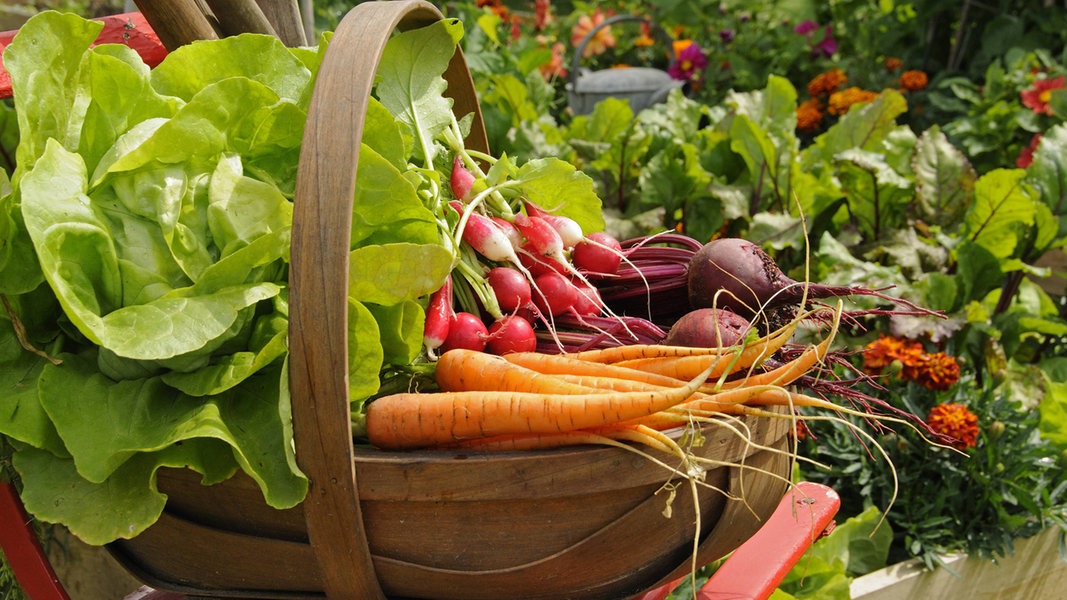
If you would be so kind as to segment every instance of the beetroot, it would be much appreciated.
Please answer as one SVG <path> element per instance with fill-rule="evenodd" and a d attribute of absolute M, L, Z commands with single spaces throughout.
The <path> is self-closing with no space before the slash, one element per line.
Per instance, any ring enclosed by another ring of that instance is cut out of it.
<path fill-rule="evenodd" d="M 752 327 L 748 320 L 729 310 L 713 308 L 701 308 L 688 313 L 678 320 L 670 329 L 664 342 L 668 345 L 711 348 L 721 348 L 740 344 L 748 334 Z"/>
<path fill-rule="evenodd" d="M 804 297 L 815 299 L 858 295 L 875 297 L 906 306 L 920 314 L 934 314 L 907 301 L 884 294 L 880 290 L 857 286 L 833 286 L 814 283 L 799 283 L 783 273 L 772 258 L 756 244 L 740 238 L 720 238 L 707 243 L 693 255 L 688 268 L 687 281 L 689 302 L 692 308 L 715 307 L 729 309 L 748 319 L 769 309 L 798 305 Z"/>

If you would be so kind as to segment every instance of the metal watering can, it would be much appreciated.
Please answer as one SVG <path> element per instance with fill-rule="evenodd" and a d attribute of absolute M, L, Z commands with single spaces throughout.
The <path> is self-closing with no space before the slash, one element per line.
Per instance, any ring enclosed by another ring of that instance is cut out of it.
<path fill-rule="evenodd" d="M 666 48 L 670 48 L 673 40 L 669 34 L 648 18 L 634 15 L 617 15 L 607 19 L 588 32 L 577 46 L 566 88 L 569 104 L 574 114 L 578 115 L 590 113 L 597 103 L 607 98 L 627 99 L 635 113 L 654 104 L 665 101 L 670 91 L 684 87 L 686 82 L 674 79 L 665 71 L 648 67 L 632 67 L 594 71 L 581 67 L 580 62 L 585 47 L 598 31 L 612 24 L 624 21 L 641 21 L 649 23 L 657 35 L 666 42 Z"/>

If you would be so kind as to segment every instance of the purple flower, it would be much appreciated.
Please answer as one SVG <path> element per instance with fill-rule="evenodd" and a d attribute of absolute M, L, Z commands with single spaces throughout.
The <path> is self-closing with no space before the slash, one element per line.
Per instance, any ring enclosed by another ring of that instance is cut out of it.
<path fill-rule="evenodd" d="M 807 35 L 819 29 L 819 25 L 811 20 L 806 20 L 794 26 L 794 32 L 799 35 Z"/>
<path fill-rule="evenodd" d="M 730 29 L 722 29 L 718 34 L 720 38 L 724 43 L 732 42 L 735 36 L 734 32 Z"/>
<path fill-rule="evenodd" d="M 696 43 L 681 41 L 676 43 L 676 60 L 668 67 L 668 73 L 673 79 L 685 81 L 700 81 L 708 64 L 707 57 Z"/>
<path fill-rule="evenodd" d="M 832 33 L 832 25 L 827 25 L 824 31 L 825 31 L 823 39 L 817 44 L 813 46 L 812 51 L 813 58 L 819 56 L 820 54 L 826 57 L 832 56 L 837 50 L 837 42 Z"/>

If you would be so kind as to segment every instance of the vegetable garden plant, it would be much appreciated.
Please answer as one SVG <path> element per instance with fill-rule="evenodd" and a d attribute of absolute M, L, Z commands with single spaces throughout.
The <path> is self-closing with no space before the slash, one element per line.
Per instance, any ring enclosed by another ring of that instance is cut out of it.
<path fill-rule="evenodd" d="M 501 342 L 479 316 L 459 341 L 449 327 L 429 336 L 435 299 L 447 321 L 478 312 L 498 324 L 526 309 L 550 317 L 558 332 L 538 326 L 537 348 L 577 348 L 625 331 L 632 343 L 661 341 L 667 328 L 615 314 L 575 321 L 542 291 L 561 284 L 557 267 L 514 305 L 501 301 L 482 266 L 514 263 L 531 274 L 559 257 L 551 235 L 533 253 L 485 259 L 469 237 L 487 214 L 521 225 L 527 241 L 539 235 L 522 219 L 540 210 L 571 221 L 610 265 L 582 271 L 640 269 L 649 286 L 658 273 L 659 309 L 685 302 L 683 267 L 677 261 L 713 238 L 743 238 L 769 253 L 790 278 L 834 287 L 864 282 L 905 304 L 870 295 L 849 295 L 835 340 L 834 382 L 847 382 L 846 397 L 875 399 L 922 422 L 916 429 L 855 414 L 822 421 L 823 410 L 797 407 L 798 477 L 830 483 L 844 499 L 838 532 L 815 547 L 803 570 L 784 584 L 781 597 L 847 597 L 847 578 L 914 555 L 935 568 L 940 553 L 960 550 L 991 559 L 1009 553 L 1013 539 L 1065 524 L 1067 421 L 1064 297 L 1038 285 L 1050 272 L 1036 263 L 1067 243 L 1067 133 L 1061 40 L 1021 8 L 1017 25 L 1047 46 L 1019 46 L 964 66 L 951 46 L 928 67 L 912 54 L 889 54 L 932 15 L 949 14 L 938 2 L 831 7 L 715 4 L 687 22 L 674 2 L 632 5 L 478 2 L 443 6 L 457 20 L 395 41 L 383 59 L 384 72 L 411 73 L 411 79 L 383 77 L 363 141 L 353 234 L 350 310 L 351 397 L 359 403 L 431 381 L 426 359 L 453 348 Z M 135 534 L 152 523 L 164 500 L 152 484 L 157 468 L 194 467 L 209 484 L 242 469 L 257 481 L 270 505 L 293 506 L 307 487 L 292 455 L 285 367 L 287 229 L 304 113 L 322 48 L 286 49 L 269 38 L 246 36 L 180 49 L 152 72 L 122 47 L 87 48 L 96 33 L 80 18 L 47 12 L 3 56 L 16 85 L 36 101 L 4 106 L 1 142 L 6 151 L 0 262 L 3 460 L 6 474 L 19 479 L 27 507 L 41 520 L 61 522 L 91 544 Z M 572 39 L 610 11 L 649 14 L 684 42 L 673 49 L 650 46 L 639 28 L 604 35 L 588 64 L 605 68 L 626 60 L 659 61 L 691 85 L 636 115 L 623 100 L 605 100 L 590 115 L 569 115 L 560 86 Z M 445 56 L 462 43 L 478 85 L 495 157 L 463 148 L 466 123 L 453 117 L 437 86 L 440 65 L 413 59 L 422 50 Z M 569 302 L 613 306 L 612 290 L 591 277 Z M 649 248 L 676 235 L 701 242 L 694 247 Z M 823 340 L 818 327 L 797 329 L 810 343 Z M 506 339 L 510 349 L 529 349 L 530 339 Z M 577 239 L 563 262 L 580 264 Z M 32 76 L 45 63 L 55 80 Z"/>

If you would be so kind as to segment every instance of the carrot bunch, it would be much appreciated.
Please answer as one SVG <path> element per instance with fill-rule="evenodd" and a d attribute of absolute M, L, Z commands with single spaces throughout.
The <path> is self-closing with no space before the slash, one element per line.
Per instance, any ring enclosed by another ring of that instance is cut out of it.
<path fill-rule="evenodd" d="M 528 449 L 636 438 L 656 446 L 663 430 L 715 415 L 766 414 L 760 407 L 774 405 L 838 407 L 830 402 L 788 390 L 786 386 L 814 369 L 828 354 L 837 323 L 819 344 L 810 346 L 790 361 L 770 370 L 756 368 L 783 347 L 792 336 L 798 320 L 755 341 L 724 348 L 698 348 L 663 345 L 630 345 L 570 354 L 516 352 L 500 356 L 463 349 L 450 350 L 439 356 L 434 377 L 441 391 L 429 393 L 409 392 L 386 395 L 367 404 L 366 431 L 370 443 L 385 450 L 464 446 L 491 449 Z"/>

